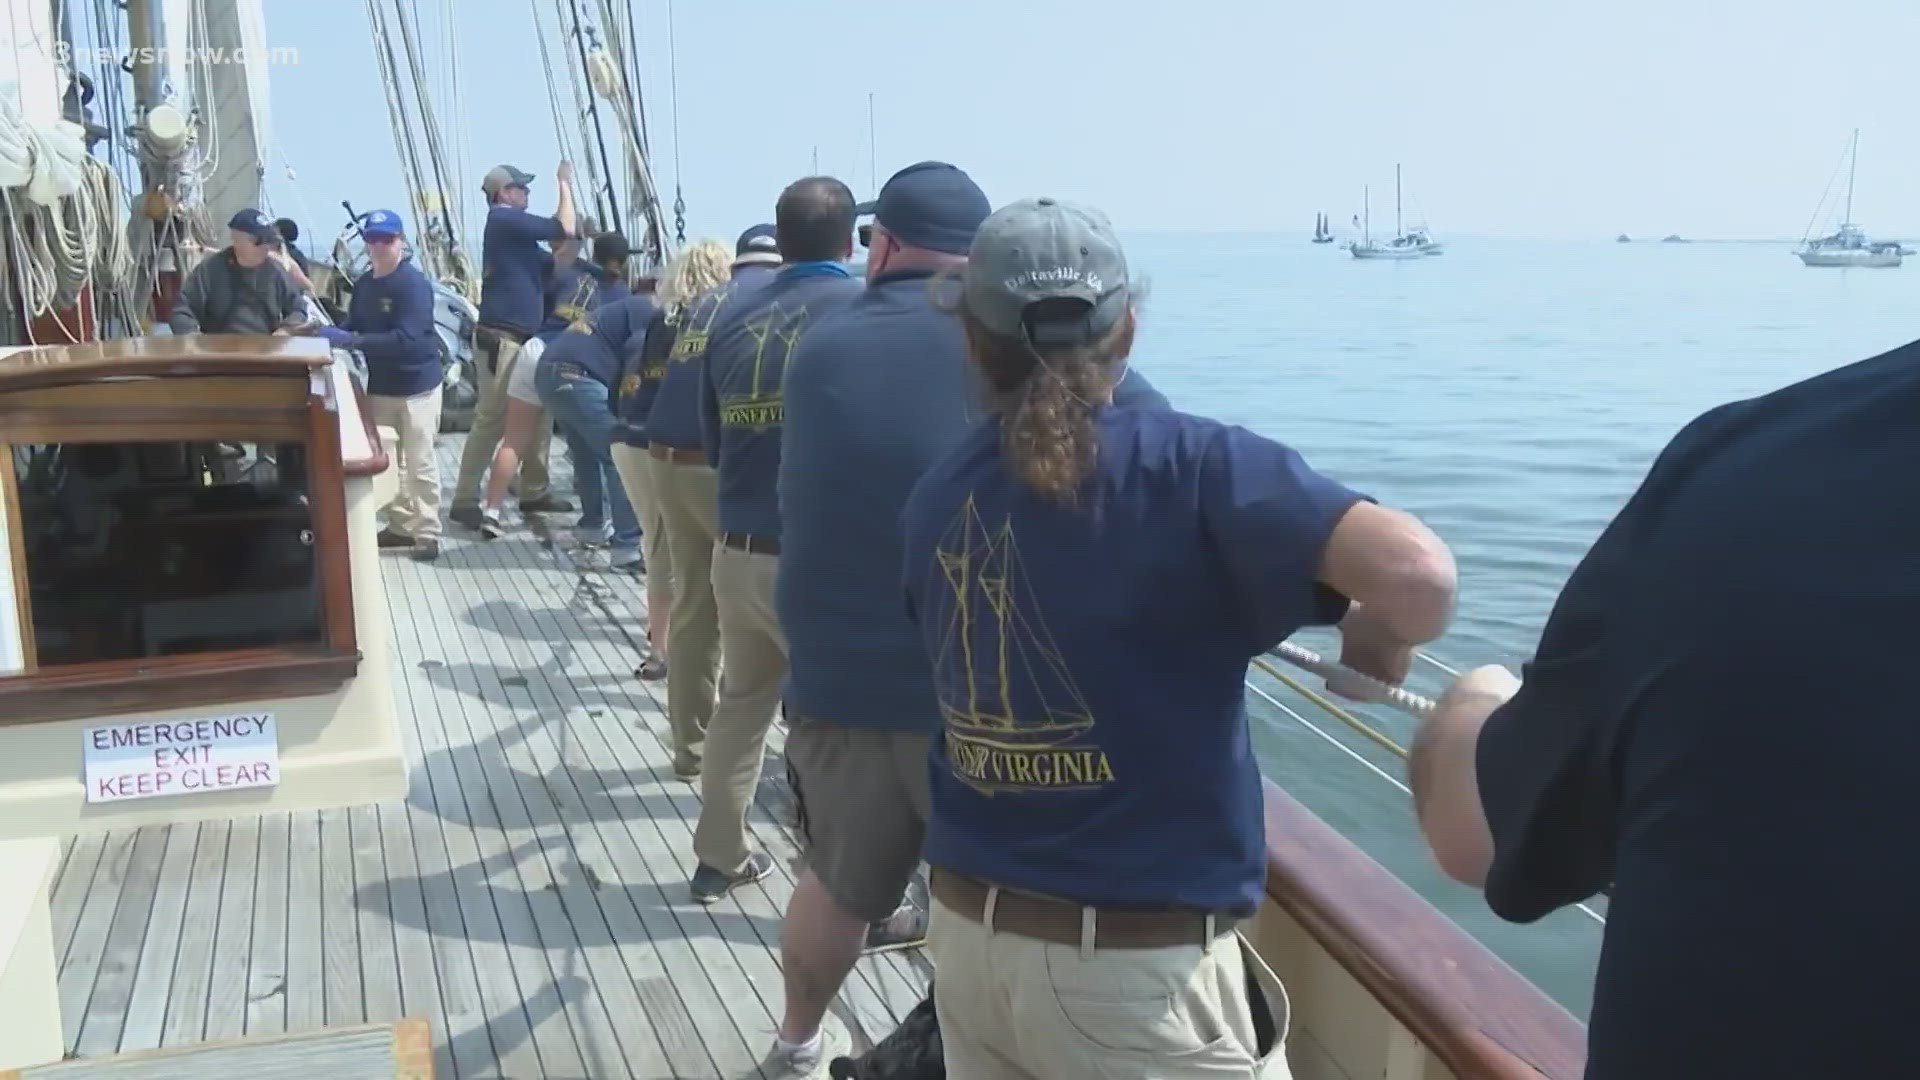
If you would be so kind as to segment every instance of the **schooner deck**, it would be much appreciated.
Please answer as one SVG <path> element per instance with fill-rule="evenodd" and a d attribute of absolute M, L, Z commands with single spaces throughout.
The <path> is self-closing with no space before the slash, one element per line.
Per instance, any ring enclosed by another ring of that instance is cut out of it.
<path fill-rule="evenodd" d="M 662 685 L 636 681 L 646 606 L 637 580 L 580 566 L 560 536 L 521 534 L 488 544 L 454 527 L 437 564 L 383 559 L 398 671 L 394 691 L 413 763 L 406 802 L 86 835 L 67 842 L 51 897 L 67 1053 L 90 1056 L 420 1016 L 433 1025 L 437 1076 L 515 1080 L 750 1076 L 773 1035 L 783 999 L 777 942 L 792 882 L 791 804 L 776 730 L 750 829 L 777 861 L 773 876 L 708 908 L 687 899 L 699 789 L 673 779 Z M 834 1007 L 861 1046 L 884 1036 L 923 995 L 932 965 L 920 951 L 863 958 Z M 461 439 L 442 439 L 442 478 L 454 476 Z"/>

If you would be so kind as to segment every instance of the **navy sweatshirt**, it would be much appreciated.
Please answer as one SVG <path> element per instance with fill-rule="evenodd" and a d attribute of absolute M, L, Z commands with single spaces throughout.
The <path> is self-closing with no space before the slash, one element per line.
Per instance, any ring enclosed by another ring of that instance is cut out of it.
<path fill-rule="evenodd" d="M 646 423 L 667 370 L 669 358 L 678 334 L 679 318 L 670 318 L 665 311 L 656 311 L 645 329 L 637 335 L 637 341 L 630 341 L 616 405 L 615 441 L 641 448 L 648 447 Z"/>
<path fill-rule="evenodd" d="M 538 335 L 549 342 L 600 304 L 620 300 L 631 294 L 624 281 L 615 277 L 602 267 L 587 260 L 575 259 L 568 265 L 550 272 L 545 293 L 546 314 Z"/>
<path fill-rule="evenodd" d="M 930 269 L 884 273 L 850 304 L 810 329 L 787 363 L 778 492 L 782 553 L 774 603 L 790 651 L 787 699 L 796 712 L 846 725 L 904 731 L 933 731 L 941 723 L 932 674 L 921 638 L 902 601 L 900 575 L 904 554 L 899 519 L 917 480 L 986 417 L 957 318 L 935 307 L 929 294 Z M 1167 399 L 1131 369 L 1115 391 L 1115 405 L 1137 409 L 1167 409 Z"/>
<path fill-rule="evenodd" d="M 478 312 L 478 324 L 531 335 L 537 331 L 545 316 L 544 296 L 549 256 L 539 244 L 558 240 L 565 234 L 558 220 L 501 204 L 490 206 L 484 230 L 482 294 Z"/>
<path fill-rule="evenodd" d="M 650 296 L 640 295 L 597 307 L 589 313 L 582 324 L 561 334 L 548 344 L 539 361 L 542 366 L 565 364 L 578 365 L 586 374 L 612 389 L 620 371 L 627 341 L 651 319 L 655 307 Z"/>
<path fill-rule="evenodd" d="M 809 262 L 785 265 L 769 283 L 722 311 L 710 330 L 701 398 L 702 443 L 718 473 L 718 525 L 723 532 L 775 539 L 782 535 L 777 492 L 784 415 L 783 384 L 787 359 L 811 327 L 861 294 L 863 286 L 841 264 Z"/>
<path fill-rule="evenodd" d="M 346 347 L 363 352 L 368 368 L 368 394 L 407 398 L 433 390 L 442 380 L 441 354 L 433 319 L 434 297 L 432 284 L 410 259 L 405 259 L 390 273 L 382 277 L 369 270 L 354 283 L 345 328 L 354 333 Z"/>
<path fill-rule="evenodd" d="M 761 264 L 748 264 L 736 268 L 730 281 L 692 301 L 685 312 L 646 423 L 648 439 L 666 446 L 684 450 L 702 450 L 700 400 L 709 330 L 727 305 L 738 302 L 772 279 L 778 268 Z"/>

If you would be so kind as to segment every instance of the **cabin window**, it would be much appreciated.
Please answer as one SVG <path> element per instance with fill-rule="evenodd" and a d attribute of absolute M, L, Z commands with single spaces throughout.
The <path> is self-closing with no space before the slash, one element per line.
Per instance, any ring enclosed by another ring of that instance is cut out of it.
<path fill-rule="evenodd" d="M 132 442 L 17 445 L 12 452 L 27 584 L 25 604 L 39 667 L 150 659 L 269 646 L 317 646 L 325 644 L 323 602 L 305 457 L 302 444 Z"/>
<path fill-rule="evenodd" d="M 126 384 L 84 384 L 27 402 L 0 393 L 0 428 L 15 440 L 0 452 L 0 554 L 9 567 L 0 584 L 0 724 L 132 713 L 167 708 L 330 692 L 357 670 L 338 422 L 322 383 L 283 379 L 207 380 L 203 396 L 194 382 L 155 379 L 152 403 L 131 402 Z M 141 422 L 100 423 L 104 409 L 75 424 L 57 422 L 66 408 L 78 419 L 97 394 Z M 187 402 L 174 417 L 167 402 Z"/>

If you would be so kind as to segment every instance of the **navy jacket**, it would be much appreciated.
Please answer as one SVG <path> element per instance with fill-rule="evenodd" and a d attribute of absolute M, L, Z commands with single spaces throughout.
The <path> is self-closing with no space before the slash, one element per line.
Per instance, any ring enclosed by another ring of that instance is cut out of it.
<path fill-rule="evenodd" d="M 668 362 L 645 423 L 649 440 L 681 450 L 702 450 L 700 399 L 708 337 L 711 327 L 726 306 L 739 301 L 771 280 L 777 268 L 761 264 L 749 264 L 736 268 L 730 281 L 692 301 L 683 315 Z"/>
<path fill-rule="evenodd" d="M 644 448 L 648 446 L 646 422 L 666 373 L 670 355 L 678 335 L 679 318 L 670 318 L 666 311 L 656 311 L 645 329 L 640 332 L 638 345 L 629 349 L 619 388 L 614 439 L 634 447 Z"/>
<path fill-rule="evenodd" d="M 434 294 L 432 284 L 409 257 L 383 278 L 369 270 L 355 282 L 344 327 L 354 334 L 345 347 L 361 351 L 368 361 L 368 393 L 381 396 L 410 397 L 436 389 L 442 378 L 441 352 L 433 321 Z"/>
<path fill-rule="evenodd" d="M 701 395 L 702 443 L 718 473 L 718 522 L 722 532 L 777 539 L 781 531 L 777 494 L 784 412 L 782 387 L 787 359 L 809 328 L 862 292 L 862 286 L 838 263 L 802 263 L 785 265 L 769 283 L 723 311 L 710 330 Z"/>
<path fill-rule="evenodd" d="M 580 323 L 560 335 L 548 344 L 539 361 L 542 366 L 565 364 L 576 365 L 595 380 L 612 389 L 621 371 L 626 342 L 650 320 L 655 310 L 651 296 L 639 295 L 597 307 Z"/>

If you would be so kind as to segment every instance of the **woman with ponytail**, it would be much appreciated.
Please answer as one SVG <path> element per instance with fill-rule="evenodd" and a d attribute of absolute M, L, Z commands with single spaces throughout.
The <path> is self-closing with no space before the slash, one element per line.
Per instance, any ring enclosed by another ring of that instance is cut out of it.
<path fill-rule="evenodd" d="M 1123 251 L 1103 214 L 1043 198 L 1001 208 L 977 231 L 956 310 L 987 396 L 989 419 L 921 478 L 903 514 L 906 595 L 931 661 L 946 728 L 931 754 L 931 947 L 940 976 L 936 1002 L 949 1074 L 1001 1078 L 1285 1076 L 1286 999 L 1277 979 L 1234 930 L 1262 901 L 1265 866 L 1261 776 L 1252 754 L 1242 687 L 1249 660 L 1307 625 L 1341 624 L 1346 662 L 1390 682 L 1404 678 L 1413 646 L 1440 635 L 1452 610 L 1453 564 L 1445 546 L 1419 523 L 1313 471 L 1292 449 L 1237 427 L 1173 411 L 1113 404 L 1135 339 L 1136 297 Z"/>

